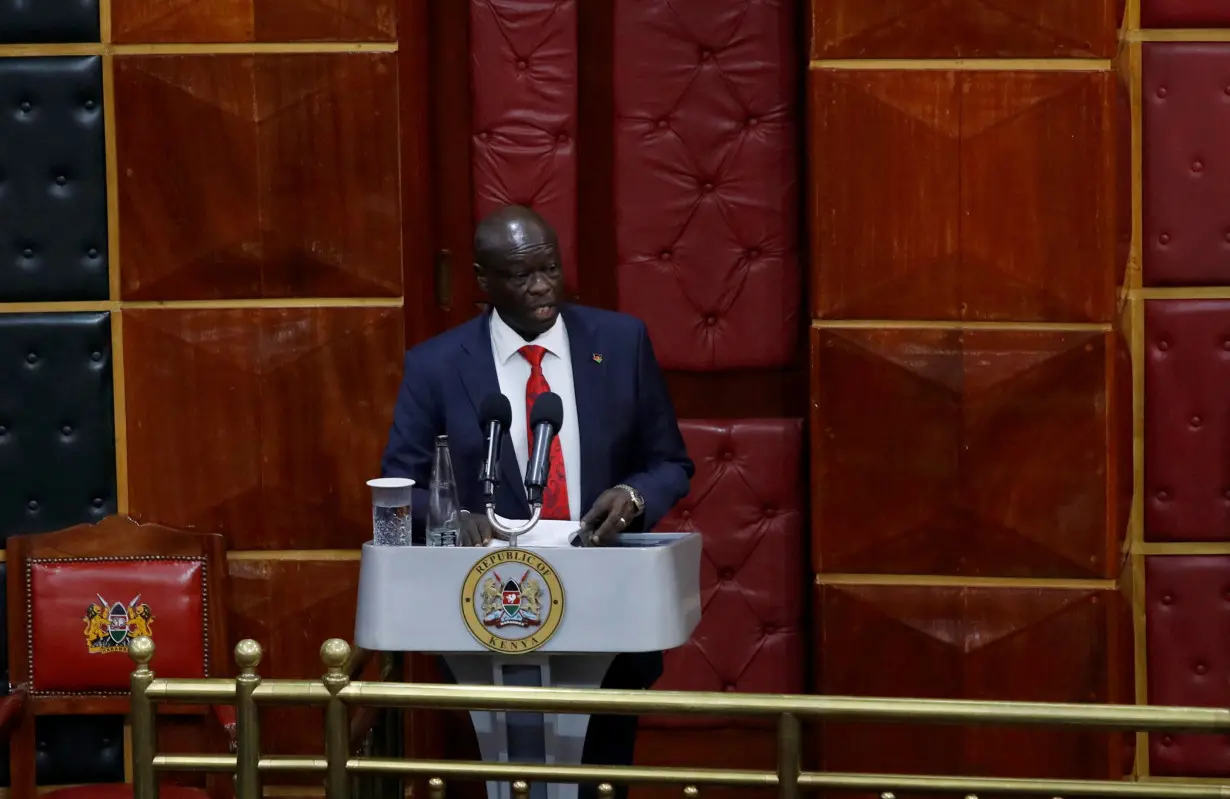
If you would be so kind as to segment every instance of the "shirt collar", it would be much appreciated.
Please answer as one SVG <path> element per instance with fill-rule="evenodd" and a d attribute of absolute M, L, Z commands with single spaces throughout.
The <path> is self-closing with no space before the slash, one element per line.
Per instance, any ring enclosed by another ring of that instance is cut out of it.
<path fill-rule="evenodd" d="M 557 357 L 563 358 L 566 351 L 567 341 L 566 329 L 561 315 L 557 315 L 556 319 L 552 327 L 532 340 L 527 341 L 509 327 L 494 309 L 491 313 L 490 326 L 494 353 L 498 364 L 504 365 L 513 357 L 517 355 L 520 348 L 529 344 L 540 346 Z"/>

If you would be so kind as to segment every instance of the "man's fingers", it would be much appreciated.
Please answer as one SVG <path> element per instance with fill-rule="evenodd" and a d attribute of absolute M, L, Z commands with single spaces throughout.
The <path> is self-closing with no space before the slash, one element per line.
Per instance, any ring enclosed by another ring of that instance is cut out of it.
<path fill-rule="evenodd" d="M 462 514 L 460 522 L 460 544 L 463 546 L 476 546 L 479 542 L 481 537 L 474 519 L 470 514 Z"/>
<path fill-rule="evenodd" d="M 593 528 L 609 516 L 614 497 L 611 490 L 609 489 L 598 497 L 589 511 L 581 518 L 580 523 Z"/>

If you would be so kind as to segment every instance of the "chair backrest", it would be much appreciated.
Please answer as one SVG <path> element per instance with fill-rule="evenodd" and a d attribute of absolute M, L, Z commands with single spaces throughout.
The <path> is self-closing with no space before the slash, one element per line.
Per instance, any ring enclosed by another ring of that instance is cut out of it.
<path fill-rule="evenodd" d="M 221 535 L 187 532 L 110 516 L 95 525 L 83 524 L 57 532 L 9 537 L 7 544 L 10 681 L 13 688 L 24 687 L 32 709 L 44 712 L 109 713 L 126 710 L 131 668 L 127 645 L 135 637 L 148 634 L 157 643 L 159 676 L 183 678 L 221 676 L 226 672 L 224 613 L 225 541 Z"/>

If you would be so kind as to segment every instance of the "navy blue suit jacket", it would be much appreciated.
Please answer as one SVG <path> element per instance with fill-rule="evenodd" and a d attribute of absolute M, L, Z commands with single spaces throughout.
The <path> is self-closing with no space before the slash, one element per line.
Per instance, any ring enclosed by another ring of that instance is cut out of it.
<path fill-rule="evenodd" d="M 567 329 L 572 362 L 578 419 L 565 419 L 563 425 L 579 424 L 581 465 L 581 516 L 588 511 L 602 492 L 622 482 L 639 490 L 646 504 L 642 516 L 630 521 L 628 532 L 648 531 L 687 493 L 694 470 L 679 429 L 676 415 L 643 322 L 626 314 L 566 304 L 560 306 L 560 316 Z M 462 506 L 476 513 L 485 510 L 479 477 L 485 450 L 485 434 L 477 412 L 486 395 L 500 391 L 492 350 L 489 312 L 410 349 L 405 355 L 404 376 L 382 465 L 383 476 L 408 477 L 415 481 L 413 510 L 416 532 L 424 526 L 435 436 L 447 433 Z M 506 518 L 527 519 L 531 513 L 510 436 L 506 431 L 502 449 L 495 511 Z M 509 397 L 514 413 L 525 413 L 524 397 Z"/>

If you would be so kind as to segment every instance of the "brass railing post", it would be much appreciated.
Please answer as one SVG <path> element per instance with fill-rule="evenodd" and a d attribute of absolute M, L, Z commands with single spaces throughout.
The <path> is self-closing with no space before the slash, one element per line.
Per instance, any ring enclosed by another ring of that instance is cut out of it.
<path fill-rule="evenodd" d="M 325 711 L 325 749 L 327 766 L 325 796 L 329 799 L 347 799 L 349 787 L 346 765 L 349 758 L 349 722 L 347 706 L 338 693 L 350 683 L 346 668 L 350 653 L 350 646 L 342 639 L 328 639 L 321 647 L 320 654 L 327 671 L 322 680 L 330 695 Z"/>
<path fill-rule="evenodd" d="M 154 654 L 154 643 L 152 638 L 141 636 L 133 639 L 129 645 L 129 656 L 137 664 L 130 677 L 130 714 L 133 776 L 133 799 L 158 799 L 158 785 L 153 765 L 156 748 L 156 726 L 154 708 L 147 691 L 154 678 L 154 674 L 149 665 Z"/>
<path fill-rule="evenodd" d="M 778 759 L 777 771 L 780 799 L 799 799 L 799 777 L 802 771 L 801 754 L 801 725 L 796 715 L 785 713 L 779 716 L 777 750 Z"/>
<path fill-rule="evenodd" d="M 236 799 L 261 799 L 263 792 L 259 770 L 260 752 L 260 732 L 259 713 L 253 694 L 262 681 L 256 671 L 262 657 L 262 649 L 255 640 L 245 639 L 237 643 L 234 652 L 235 660 L 240 669 L 236 679 L 236 739 L 237 757 L 236 780 Z"/>

